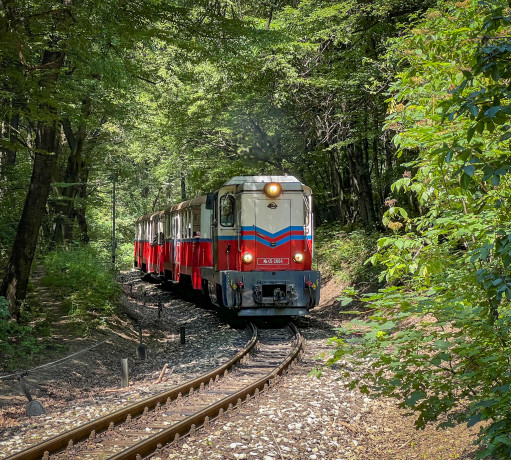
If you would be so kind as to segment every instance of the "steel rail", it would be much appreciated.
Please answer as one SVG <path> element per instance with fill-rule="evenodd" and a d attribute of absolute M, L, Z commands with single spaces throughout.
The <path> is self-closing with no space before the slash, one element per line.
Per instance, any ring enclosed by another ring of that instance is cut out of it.
<path fill-rule="evenodd" d="M 133 460 L 153 454 L 158 448 L 175 440 L 176 435 L 183 436 L 189 433 L 192 425 L 200 426 L 208 416 L 210 420 L 218 416 L 221 410 L 227 410 L 231 404 L 237 403 L 239 399 L 243 400 L 244 398 L 264 389 L 266 385 L 271 385 L 273 379 L 282 374 L 298 356 L 303 347 L 303 338 L 294 324 L 289 323 L 289 325 L 295 335 L 296 341 L 295 346 L 282 363 L 270 373 L 244 388 L 197 412 L 177 423 L 108 458 L 108 460 Z"/>
<path fill-rule="evenodd" d="M 252 350 L 257 342 L 257 336 L 258 332 L 256 326 L 250 323 L 252 330 L 252 337 L 238 353 L 226 363 L 204 375 L 176 387 L 104 416 L 49 439 L 41 443 L 7 457 L 5 460 L 33 460 L 42 458 L 46 452 L 52 454 L 62 450 L 68 446 L 70 441 L 74 443 L 87 439 L 93 430 L 97 433 L 107 430 L 112 424 L 117 425 L 125 421 L 128 416 L 135 417 L 141 415 L 147 407 L 150 411 L 158 405 L 177 398 L 181 394 L 188 393 L 191 389 L 196 390 L 203 384 L 207 384 L 212 379 L 216 378 L 235 365 Z"/>

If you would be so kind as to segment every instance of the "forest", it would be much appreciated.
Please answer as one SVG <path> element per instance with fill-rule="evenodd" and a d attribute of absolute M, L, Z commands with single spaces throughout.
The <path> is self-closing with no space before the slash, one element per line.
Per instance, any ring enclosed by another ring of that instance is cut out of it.
<path fill-rule="evenodd" d="M 135 219 L 141 215 L 213 191 L 234 175 L 294 175 L 313 189 L 316 230 L 326 248 L 317 250 L 332 271 L 342 270 L 346 239 L 354 265 L 349 271 L 350 288 L 341 293 L 343 308 L 354 317 L 332 340 L 336 350 L 329 362 L 373 363 L 362 379 L 341 366 L 341 376 L 364 392 L 397 398 L 401 406 L 416 412 L 418 429 L 447 413 L 446 424 L 480 425 L 480 458 L 511 458 L 511 308 L 511 207 L 509 142 L 511 138 L 511 5 L 503 0 L 262 0 L 132 1 L 0 0 L 0 351 L 15 360 L 38 349 L 29 325 L 33 312 L 27 299 L 36 271 L 43 270 L 45 282 L 64 293 L 72 313 L 112 312 L 117 294 L 114 272 L 131 268 Z"/>

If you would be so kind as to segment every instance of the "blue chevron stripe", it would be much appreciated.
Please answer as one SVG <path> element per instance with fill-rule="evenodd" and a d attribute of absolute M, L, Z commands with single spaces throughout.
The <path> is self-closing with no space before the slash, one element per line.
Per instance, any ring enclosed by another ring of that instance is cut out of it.
<path fill-rule="evenodd" d="M 273 233 L 272 233 L 261 228 L 256 226 L 242 226 L 241 230 L 244 231 L 254 231 L 271 238 L 275 238 L 289 232 L 294 231 L 303 231 L 303 226 L 290 226 L 283 229 L 277 232 Z"/>
<path fill-rule="evenodd" d="M 291 235 L 284 238 L 276 242 L 274 246 L 271 245 L 271 242 L 260 237 L 253 235 L 247 236 L 242 236 L 242 241 L 255 241 L 265 245 L 269 247 L 274 248 L 278 247 L 290 241 L 290 240 L 297 241 L 304 241 L 305 239 L 304 235 Z M 311 236 L 307 236 L 307 240 L 311 240 Z"/>

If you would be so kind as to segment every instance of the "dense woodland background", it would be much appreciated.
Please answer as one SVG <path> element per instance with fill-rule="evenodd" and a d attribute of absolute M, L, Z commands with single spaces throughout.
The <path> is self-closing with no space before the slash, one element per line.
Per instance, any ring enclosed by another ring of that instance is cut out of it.
<path fill-rule="evenodd" d="M 351 381 L 365 391 L 397 397 L 402 405 L 418 412 L 418 428 L 447 412 L 449 423 L 481 423 L 481 457 L 511 458 L 510 359 L 511 240 L 509 172 L 511 45 L 508 1 L 331 0 L 103 1 L 49 0 L 21 1 L 0 0 L 0 317 L 0 349 L 13 359 L 37 350 L 37 339 L 29 325 L 34 314 L 27 299 L 32 273 L 42 267 L 45 282 L 62 291 L 72 313 L 104 315 L 113 310 L 117 293 L 112 274 L 112 192 L 116 187 L 116 268 L 128 267 L 132 259 L 133 221 L 140 215 L 213 190 L 233 174 L 292 174 L 314 189 L 316 224 L 320 238 L 319 262 L 355 287 L 345 292 L 345 304 L 354 299 L 368 303 L 364 316 L 351 322 L 334 341 L 337 350 L 333 361 L 348 357 L 355 363 L 373 363 L 363 381 Z M 373 294 L 355 290 L 370 284 Z M 376 268 L 361 264 L 367 257 Z"/>

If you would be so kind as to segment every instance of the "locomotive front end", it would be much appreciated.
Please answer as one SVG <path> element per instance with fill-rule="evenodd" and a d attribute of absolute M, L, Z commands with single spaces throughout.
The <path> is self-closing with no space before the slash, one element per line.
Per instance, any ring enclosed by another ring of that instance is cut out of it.
<path fill-rule="evenodd" d="M 214 267 L 203 268 L 202 278 L 207 280 L 209 294 L 214 304 L 231 309 L 239 316 L 297 316 L 304 315 L 319 302 L 320 280 L 319 272 L 311 269 L 313 247 L 311 190 L 292 176 L 251 176 L 233 178 L 218 191 L 214 198 L 212 222 Z"/>

